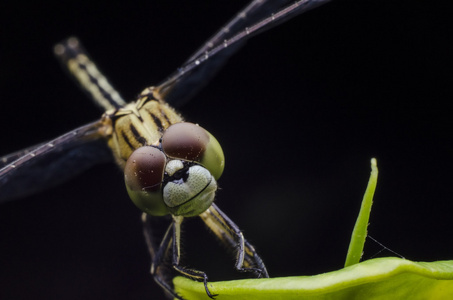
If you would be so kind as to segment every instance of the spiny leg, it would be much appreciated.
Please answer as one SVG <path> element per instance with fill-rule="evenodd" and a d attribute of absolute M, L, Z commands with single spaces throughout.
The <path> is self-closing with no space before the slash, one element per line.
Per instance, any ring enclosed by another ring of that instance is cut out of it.
<path fill-rule="evenodd" d="M 172 249 L 172 262 L 173 268 L 181 274 L 194 280 L 203 281 L 206 292 L 208 296 L 212 299 L 217 295 L 210 292 L 208 288 L 207 283 L 208 278 L 206 274 L 201 271 L 183 267 L 179 265 L 180 259 L 180 246 L 181 228 L 181 224 L 184 217 L 180 216 L 173 216 L 173 220 L 174 220 L 172 224 L 173 228 Z"/>
<path fill-rule="evenodd" d="M 201 214 L 200 216 L 210 230 L 228 247 L 236 251 L 236 263 L 235 267 L 238 271 L 245 272 L 253 272 L 259 277 L 264 277 L 268 278 L 269 276 L 265 266 L 262 260 L 256 252 L 254 248 L 244 237 L 242 233 L 236 224 L 213 203 L 210 208 Z"/>
<path fill-rule="evenodd" d="M 175 292 L 169 274 L 171 270 L 165 267 L 164 260 L 167 255 L 172 241 L 173 235 L 171 234 L 173 230 L 173 220 L 172 222 L 166 231 L 164 236 L 159 246 L 157 248 L 153 235 L 152 227 L 150 223 L 152 217 L 143 212 L 142 216 L 144 237 L 152 260 L 150 273 L 157 284 L 163 288 L 169 298 L 176 298 L 181 300 L 185 300 Z"/>
<path fill-rule="evenodd" d="M 182 300 L 185 300 L 174 291 L 173 285 L 168 276 L 168 269 L 165 269 L 164 260 L 167 256 L 171 245 L 172 251 L 172 267 L 181 274 L 194 280 L 203 281 L 207 295 L 214 300 L 215 295 L 210 292 L 207 286 L 208 277 L 204 272 L 188 268 L 183 267 L 179 265 L 180 259 L 180 239 L 181 231 L 180 227 L 184 217 L 179 217 L 173 216 L 173 220 L 166 232 L 159 246 L 157 248 L 154 241 L 150 221 L 150 216 L 144 213 L 142 217 L 144 228 L 144 234 L 148 249 L 152 259 L 151 273 L 155 281 L 172 297 Z"/>

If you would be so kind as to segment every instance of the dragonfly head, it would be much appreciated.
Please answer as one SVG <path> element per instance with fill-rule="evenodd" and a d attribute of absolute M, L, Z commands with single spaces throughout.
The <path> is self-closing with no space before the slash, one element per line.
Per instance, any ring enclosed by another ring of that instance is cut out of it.
<path fill-rule="evenodd" d="M 206 130 L 195 124 L 183 122 L 172 125 L 164 132 L 159 147 L 151 146 L 144 146 L 135 150 L 127 160 L 124 172 L 126 185 L 128 193 L 135 205 L 148 214 L 158 216 L 169 214 L 188 217 L 199 215 L 212 205 L 217 187 L 217 181 L 223 172 L 225 159 L 223 152 L 217 140 Z"/>

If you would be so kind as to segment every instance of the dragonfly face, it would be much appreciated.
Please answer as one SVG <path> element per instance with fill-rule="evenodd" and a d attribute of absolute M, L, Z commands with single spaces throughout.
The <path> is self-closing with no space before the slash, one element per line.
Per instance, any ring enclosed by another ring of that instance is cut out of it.
<path fill-rule="evenodd" d="M 169 127 L 162 135 L 160 147 L 144 146 L 139 148 L 132 153 L 128 159 L 124 170 L 127 190 L 133 202 L 143 211 L 150 215 L 159 216 L 169 214 L 187 217 L 198 216 L 211 206 L 217 189 L 216 181 L 222 173 L 224 165 L 224 156 L 219 144 L 211 134 L 197 125 L 190 123 L 178 123 Z"/>

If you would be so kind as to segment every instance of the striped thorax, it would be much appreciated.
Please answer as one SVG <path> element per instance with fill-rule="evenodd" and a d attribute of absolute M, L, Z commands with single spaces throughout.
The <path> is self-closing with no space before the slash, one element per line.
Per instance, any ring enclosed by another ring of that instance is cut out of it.
<path fill-rule="evenodd" d="M 105 135 L 108 140 L 108 144 L 112 151 L 118 165 L 123 169 L 127 160 L 133 152 L 140 147 L 145 146 L 158 146 L 163 133 L 170 125 L 177 123 L 182 122 L 183 118 L 171 107 L 165 101 L 156 99 L 153 95 L 154 88 L 150 87 L 145 89 L 140 95 L 138 101 L 130 103 L 120 108 L 107 111 L 103 116 L 102 121 L 105 125 L 106 130 Z"/>

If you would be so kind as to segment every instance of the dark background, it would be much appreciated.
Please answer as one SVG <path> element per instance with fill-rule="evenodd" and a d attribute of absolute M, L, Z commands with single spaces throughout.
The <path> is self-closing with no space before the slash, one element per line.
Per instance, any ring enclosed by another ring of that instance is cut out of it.
<path fill-rule="evenodd" d="M 186 119 L 201 124 L 217 137 L 223 146 L 227 161 L 216 203 L 243 229 L 246 237 L 256 246 L 272 276 L 309 275 L 335 270 L 343 266 L 350 235 L 368 179 L 370 158 L 377 157 L 380 174 L 369 230 L 371 236 L 408 259 L 426 261 L 453 259 L 451 174 L 452 162 L 452 34 L 450 1 L 337 1 L 294 19 L 253 39 L 233 57 L 215 79 L 181 110 Z M 52 55 L 52 45 L 71 35 L 78 36 L 100 67 L 126 99 L 133 99 L 144 87 L 157 83 L 174 70 L 208 37 L 245 4 L 231 1 L 149 1 L 145 4 L 120 4 L 104 1 L 87 4 L 77 1 L 66 4 L 26 4 L 18 1 L 12 5 L 0 3 L 0 47 L 1 155 L 52 138 L 98 118 L 101 114 L 65 75 Z M 163 294 L 148 274 L 150 262 L 142 236 L 139 212 L 128 198 L 120 171 L 113 164 L 99 166 L 60 187 L 0 207 L 0 299 L 163 299 Z M 212 280 L 240 278 L 233 270 L 233 260 L 204 228 L 198 219 L 187 221 L 184 232 L 184 264 L 206 271 Z M 383 248 L 369 240 L 366 245 L 364 257 L 368 259 Z M 394 255 L 386 250 L 380 256 Z"/>

